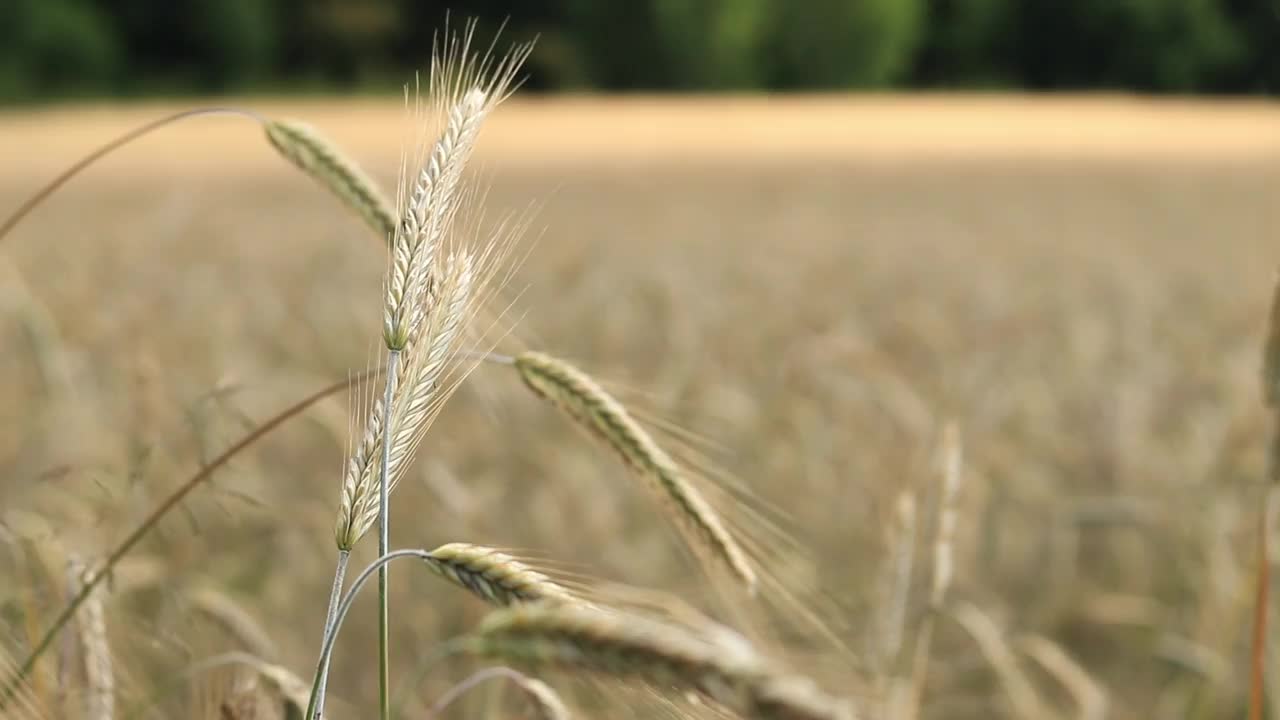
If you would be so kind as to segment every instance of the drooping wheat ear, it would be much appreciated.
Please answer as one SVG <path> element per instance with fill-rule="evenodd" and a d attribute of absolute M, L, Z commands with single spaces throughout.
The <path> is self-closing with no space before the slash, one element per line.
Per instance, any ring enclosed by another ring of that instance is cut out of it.
<path fill-rule="evenodd" d="M 270 120 L 263 123 L 269 143 L 286 159 L 320 184 L 360 216 L 370 228 L 387 242 L 391 241 L 397 226 L 393 205 L 379 189 L 376 184 L 355 162 L 348 158 L 334 145 L 304 123 L 287 120 Z"/>
<path fill-rule="evenodd" d="M 86 716 L 100 720 L 113 720 L 115 704 L 115 675 L 111 651 L 107 635 L 105 607 L 103 598 L 107 587 L 99 585 L 88 596 L 77 619 L 77 624 L 83 656 L 85 676 L 87 688 L 86 699 Z M 92 578 L 93 570 L 86 570 L 81 573 L 81 581 L 88 583 Z"/>
<path fill-rule="evenodd" d="M 490 603 L 500 606 L 531 602 L 581 603 L 571 591 L 511 556 L 491 548 L 463 543 L 449 543 L 432 550 L 425 563 L 439 574 Z"/>
<path fill-rule="evenodd" d="M 563 667 L 619 678 L 640 679 L 665 689 L 695 691 L 749 718 L 811 718 L 823 720 L 851 719 L 851 709 L 825 696 L 809 683 L 802 694 L 795 689 L 807 682 L 778 672 L 745 642 L 718 643 L 696 633 L 631 614 L 554 604 L 518 605 L 491 613 L 463 646 L 471 652 L 514 662 Z M 824 707 L 828 714 L 812 714 Z"/>
<path fill-rule="evenodd" d="M 690 540 L 693 547 L 710 555 L 722 564 L 754 595 L 758 584 L 758 577 L 746 553 L 729 531 L 725 523 L 694 486 L 676 462 L 630 414 L 624 406 L 609 394 L 590 376 L 565 361 L 537 352 L 525 352 L 514 358 L 514 365 L 526 385 L 536 394 L 566 413 L 620 455 L 625 464 L 646 480 L 661 502 L 670 507 L 677 524 Z"/>
<path fill-rule="evenodd" d="M 397 484 L 426 430 L 445 398 L 441 381 L 452 361 L 457 358 L 463 324 L 470 315 L 475 273 L 471 254 L 461 251 L 448 258 L 443 275 L 440 301 L 430 308 L 423 323 L 420 337 L 403 350 L 403 373 L 394 390 L 390 428 L 383 429 L 383 401 L 377 400 L 369 414 L 362 439 L 347 464 L 335 533 L 338 549 L 349 551 L 377 520 L 380 505 L 377 491 L 384 436 L 390 438 L 389 480 L 392 488 Z"/>

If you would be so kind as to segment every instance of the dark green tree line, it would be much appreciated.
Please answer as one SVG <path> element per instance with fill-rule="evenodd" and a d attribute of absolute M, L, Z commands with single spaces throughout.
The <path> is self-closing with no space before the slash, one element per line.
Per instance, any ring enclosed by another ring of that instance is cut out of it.
<path fill-rule="evenodd" d="M 505 40 L 540 38 L 530 68 L 533 87 L 541 89 L 680 90 L 904 87 L 1074 89 L 1127 89 L 1156 92 L 1280 92 L 1280 0 L 630 0 L 626 2 L 587 0 L 180 0 L 0 0 L 0 100 L 11 101 L 82 94 L 125 95 L 265 89 L 383 89 L 397 85 L 427 62 L 433 37 L 448 16 L 455 27 L 465 18 L 479 18 L 482 42 L 502 26 Z"/>

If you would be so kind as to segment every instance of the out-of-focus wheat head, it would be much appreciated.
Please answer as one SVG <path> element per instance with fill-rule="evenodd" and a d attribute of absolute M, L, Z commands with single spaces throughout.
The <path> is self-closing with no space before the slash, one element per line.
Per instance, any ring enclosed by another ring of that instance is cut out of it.
<path fill-rule="evenodd" d="M 508 661 L 584 672 L 610 678 L 644 680 L 660 691 L 693 691 L 747 718 L 785 718 L 821 720 L 851 720 L 854 712 L 847 702 L 830 698 L 807 679 L 783 671 L 737 634 L 709 629 L 702 633 L 628 612 L 602 610 L 571 605 L 536 603 L 492 612 L 462 646 L 471 652 Z"/>

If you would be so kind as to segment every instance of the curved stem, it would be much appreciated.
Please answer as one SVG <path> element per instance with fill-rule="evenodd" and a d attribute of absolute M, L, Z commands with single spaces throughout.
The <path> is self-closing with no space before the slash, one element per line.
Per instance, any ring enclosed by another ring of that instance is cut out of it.
<path fill-rule="evenodd" d="M 421 559 L 430 559 L 430 552 L 422 549 L 402 549 L 390 552 L 378 558 L 363 570 L 354 580 L 339 606 L 331 632 L 322 645 L 306 717 L 312 720 L 319 720 L 324 708 L 318 704 L 318 692 L 321 674 L 327 674 L 332 649 L 347 614 L 356 597 L 372 575 L 393 560 L 406 557 Z"/>
<path fill-rule="evenodd" d="M 251 431 L 217 457 L 203 466 L 167 497 L 127 536 L 111 551 L 98 571 L 86 580 L 76 594 L 67 604 L 0 692 L 0 710 L 6 705 L 22 682 L 28 677 L 37 662 L 92 592 L 106 577 L 110 576 L 114 567 L 166 514 L 180 503 L 189 493 L 211 477 L 213 473 L 255 442 L 290 419 L 320 400 L 379 374 L 375 371 L 364 373 L 324 388 L 290 406 Z"/>
<path fill-rule="evenodd" d="M 510 680 L 518 684 L 528 680 L 525 675 L 513 669 L 503 666 L 496 666 L 483 669 L 476 672 L 451 688 L 431 708 L 428 715 L 428 719 L 436 717 L 461 696 L 475 687 L 489 680 L 501 678 Z"/>
<path fill-rule="evenodd" d="M 229 107 L 210 107 L 183 111 L 158 119 L 131 130 L 99 147 L 69 167 L 21 204 L 0 226 L 0 241 L 42 202 L 80 172 L 109 153 L 157 129 L 190 117 L 217 114 L 230 114 L 243 116 L 262 123 L 266 120 L 256 113 L 244 109 Z"/>

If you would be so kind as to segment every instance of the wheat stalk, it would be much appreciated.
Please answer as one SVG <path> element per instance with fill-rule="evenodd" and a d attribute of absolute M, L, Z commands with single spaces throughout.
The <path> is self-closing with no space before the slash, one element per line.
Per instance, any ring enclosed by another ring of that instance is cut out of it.
<path fill-rule="evenodd" d="M 747 555 L 708 501 L 701 495 L 675 461 L 631 415 L 623 405 L 608 393 L 590 376 L 564 361 L 539 352 L 526 352 L 514 357 L 514 366 L 526 385 L 535 393 L 567 414 L 615 451 L 629 467 L 644 479 L 662 502 L 671 508 L 678 527 L 692 540 L 691 545 L 713 556 L 754 595 L 758 584 L 758 577 Z"/>
<path fill-rule="evenodd" d="M 393 207 L 371 178 L 335 146 L 306 124 L 290 120 L 268 120 L 262 124 L 268 141 L 282 156 L 317 182 L 359 215 L 373 231 L 389 242 L 395 233 L 397 225 Z"/>
<path fill-rule="evenodd" d="M 432 570 L 490 603 L 501 606 L 538 601 L 570 603 L 580 602 L 569 590 L 511 556 L 491 548 L 463 543 L 449 543 L 432 550 L 424 561 Z"/>
<path fill-rule="evenodd" d="M 516 606 L 491 613 L 460 646 L 474 654 L 530 664 L 564 667 L 612 677 L 639 679 L 670 690 L 694 691 L 748 718 L 843 720 L 852 718 L 852 708 L 823 694 L 807 680 L 781 673 L 738 636 L 734 642 L 717 642 L 712 635 L 698 634 L 633 614 L 610 612 L 559 604 L 534 604 Z"/>

